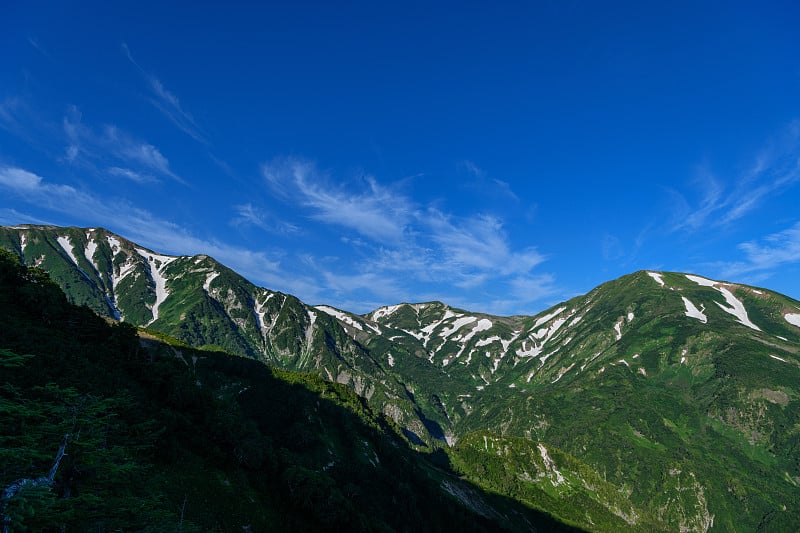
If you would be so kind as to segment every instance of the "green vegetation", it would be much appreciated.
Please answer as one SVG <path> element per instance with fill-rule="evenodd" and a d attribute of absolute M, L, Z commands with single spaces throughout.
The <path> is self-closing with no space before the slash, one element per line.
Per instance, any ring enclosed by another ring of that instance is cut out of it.
<path fill-rule="evenodd" d="M 144 431 L 126 437 L 125 424 L 119 432 L 120 446 L 139 450 L 117 461 L 145 477 L 186 475 L 181 490 L 163 489 L 164 508 L 174 523 L 175 510 L 201 528 L 225 528 L 201 517 L 208 511 L 203 498 L 185 487 L 205 486 L 203 494 L 232 495 L 225 512 L 249 513 L 258 507 L 267 516 L 260 524 L 287 526 L 280 509 L 300 510 L 290 496 L 302 493 L 309 508 L 323 508 L 319 495 L 340 492 L 348 502 L 353 485 L 384 494 L 402 486 L 381 481 L 381 475 L 358 478 L 355 473 L 389 468 L 385 454 L 398 452 L 415 508 L 426 517 L 428 503 L 445 495 L 446 501 L 461 501 L 487 520 L 526 530 L 506 496 L 549 514 L 554 519 L 594 531 L 794 531 L 800 523 L 800 328 L 785 320 L 784 313 L 800 313 L 800 302 L 764 289 L 713 281 L 698 283 L 686 274 L 637 272 L 602 285 L 533 317 L 496 317 L 452 308 L 440 302 L 403 304 L 361 315 L 307 306 L 294 297 L 256 287 L 207 256 L 176 257 L 160 273 L 168 291 L 153 322 L 155 276 L 138 250 L 142 248 L 102 229 L 28 227 L 0 228 L 0 243 L 29 265 L 42 265 L 73 301 L 102 313 L 109 300 L 118 304 L 125 321 L 146 328 L 139 339 L 104 356 L 92 357 L 82 368 L 94 368 L 108 360 L 114 369 L 108 376 L 126 384 L 103 393 L 54 375 L 8 392 L 10 410 L 52 397 L 95 399 L 86 403 L 88 426 L 112 413 L 112 420 L 124 421 L 120 411 L 125 402 L 148 402 L 154 437 Z M 71 331 L 40 308 L 0 335 L 37 340 L 33 344 L 0 344 L 8 352 L 9 375 L 35 368 L 44 355 L 29 346 L 76 342 Z M 45 439 L 27 444 L 20 432 L 8 443 L 37 449 L 36 469 L 29 458 L 19 477 L 33 478 L 47 474 L 69 424 L 53 415 Z M 193 393 L 187 409 L 227 413 L 188 418 L 183 406 L 162 407 L 174 394 L 156 386 L 154 376 L 168 376 Z M 213 457 L 245 457 L 245 463 L 214 463 L 213 475 L 193 477 L 208 467 L 206 453 L 218 449 Z M 104 326 L 94 343 L 128 332 L 123 325 Z M 71 335 L 25 330 L 41 320 Z M 239 446 L 225 440 L 233 427 L 249 428 L 236 439 L 253 445 Z M 182 458 L 177 465 L 157 453 L 165 444 Z M 183 430 L 202 433 L 197 448 L 186 443 Z M 744 324 L 728 299 L 735 298 L 749 315 Z M 447 473 L 451 468 L 474 485 L 460 485 Z M 389 530 L 407 527 L 376 514 Z M 40 405 L 37 412 L 56 412 L 62 404 Z M 432 483 L 429 493 L 419 495 L 420 479 Z M 74 246 L 75 262 L 65 253 L 66 240 Z M 26 271 L 49 285 L 40 270 Z M 190 406 L 208 393 L 201 410 Z M 251 499 L 234 497 L 233 486 Z M 296 398 L 290 410 L 282 398 Z"/>
<path fill-rule="evenodd" d="M 521 529 L 537 523 L 559 528 L 558 523 L 501 497 L 482 493 L 406 447 L 390 420 L 374 414 L 364 400 L 348 388 L 314 376 L 270 368 L 254 360 L 165 343 L 153 337 L 139 337 L 133 327 L 123 323 L 110 325 L 86 308 L 71 305 L 43 271 L 21 266 L 11 254 L 0 250 L 0 440 L 0 487 L 23 486 L 3 497 L 0 512 L 10 531 L 235 531 L 240 529 L 310 531 L 333 530 L 382 531 L 491 531 L 500 528 Z M 466 493 L 472 500 L 473 511 L 461 504 Z M 48 483 L 19 483 L 47 477 L 53 471 Z M 57 461 L 58 449 L 67 452 Z"/>

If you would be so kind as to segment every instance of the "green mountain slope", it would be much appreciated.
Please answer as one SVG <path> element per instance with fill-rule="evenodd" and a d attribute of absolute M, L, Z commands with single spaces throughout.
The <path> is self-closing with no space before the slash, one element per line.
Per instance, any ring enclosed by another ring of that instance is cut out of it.
<path fill-rule="evenodd" d="M 488 494 L 434 465 L 431 460 L 407 448 L 390 421 L 373 413 L 349 388 L 310 375 L 273 369 L 250 359 L 163 342 L 123 323 L 111 325 L 84 308 L 71 305 L 42 271 L 20 266 L 10 254 L 0 250 L 0 495 L 0 519 L 9 531 L 274 531 L 439 531 L 454 528 L 465 531 L 524 530 L 546 529 L 569 530 L 555 521 L 500 496 Z"/>
<path fill-rule="evenodd" d="M 413 434 L 429 440 L 425 426 L 418 415 L 420 410 L 408 396 L 403 385 L 384 371 L 360 344 L 347 334 L 336 319 L 301 302 L 293 296 L 258 287 L 208 256 L 169 256 L 153 252 L 101 228 L 67 228 L 40 226 L 22 226 L 13 228 L 0 227 L 0 245 L 16 253 L 24 264 L 39 267 L 47 271 L 74 304 L 87 306 L 102 316 L 120 319 L 136 326 L 145 326 L 200 348 L 224 350 L 292 370 L 311 371 L 329 380 L 345 384 L 369 400 L 375 409 L 386 413 Z"/>
<path fill-rule="evenodd" d="M 291 369 L 311 370 L 330 380 L 348 384 L 375 408 L 397 422 L 412 443 L 443 450 L 462 475 L 487 489 L 517 498 L 573 524 L 592 530 L 794 531 L 800 523 L 800 390 L 800 302 L 768 290 L 712 280 L 689 274 L 642 271 L 617 279 L 534 316 L 499 317 L 452 308 L 440 302 L 393 305 L 360 316 L 327 306 L 309 307 L 287 296 L 256 288 L 209 258 L 161 258 L 128 242 L 126 255 L 108 253 L 116 276 L 142 268 L 139 278 L 102 285 L 101 274 L 90 291 L 90 265 L 82 265 L 79 252 L 67 253 L 68 243 L 99 261 L 103 239 L 125 241 L 99 229 L 25 227 L 0 229 L 0 244 L 13 250 L 27 262 L 52 269 L 54 277 L 71 298 L 112 315 L 115 304 L 125 321 L 135 308 L 124 299 L 144 282 L 144 296 L 131 297 L 142 323 L 194 345 L 219 345 Z M 262 309 L 290 300 L 261 317 Z M 153 264 L 163 278 L 161 293 Z"/>

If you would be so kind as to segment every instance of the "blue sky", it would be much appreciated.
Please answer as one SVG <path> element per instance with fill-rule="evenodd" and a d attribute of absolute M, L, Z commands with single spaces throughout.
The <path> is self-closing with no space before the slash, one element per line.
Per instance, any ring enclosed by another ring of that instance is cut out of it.
<path fill-rule="evenodd" d="M 611 279 L 641 269 L 676 270 L 764 286 L 800 299 L 800 9 L 794 2 L 645 2 L 405 3 L 358 2 L 336 7 L 326 3 L 290 2 L 253 7 L 252 2 L 197 6 L 193 1 L 110 6 L 113 2 L 11 2 L 0 10 L 0 224 L 39 223 L 106 227 L 157 251 L 181 255 L 207 253 L 265 287 L 356 312 L 403 301 L 442 300 L 454 306 L 500 314 L 532 314 Z"/>

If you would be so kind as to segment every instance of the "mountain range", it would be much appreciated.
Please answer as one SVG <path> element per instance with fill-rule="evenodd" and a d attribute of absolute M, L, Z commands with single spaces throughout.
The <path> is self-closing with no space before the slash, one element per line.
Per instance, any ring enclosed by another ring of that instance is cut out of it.
<path fill-rule="evenodd" d="M 18 256 L 22 263 L 45 270 L 71 301 L 113 321 L 121 321 L 206 352 L 224 351 L 286 370 L 308 372 L 349 387 L 399 429 L 412 449 L 444 455 L 451 468 L 467 481 L 545 512 L 565 523 L 588 530 L 691 531 L 795 531 L 800 525 L 800 302 L 769 290 L 685 273 L 641 271 L 616 279 L 534 316 L 501 317 L 449 307 L 442 302 L 400 303 L 360 315 L 323 305 L 311 306 L 292 296 L 256 286 L 209 256 L 169 256 L 148 249 L 101 228 L 26 226 L 0 227 L 0 245 Z"/>

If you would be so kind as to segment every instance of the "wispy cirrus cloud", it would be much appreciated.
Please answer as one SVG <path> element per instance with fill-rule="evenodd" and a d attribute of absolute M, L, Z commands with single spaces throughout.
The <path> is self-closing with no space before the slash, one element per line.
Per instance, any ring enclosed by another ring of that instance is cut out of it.
<path fill-rule="evenodd" d="M 708 167 L 701 167 L 693 184 L 699 192 L 699 197 L 693 202 L 688 200 L 685 195 L 676 191 L 671 191 L 673 199 L 673 231 L 682 230 L 693 231 L 700 228 L 727 225 L 740 219 L 759 207 L 771 197 L 783 192 L 800 181 L 800 121 L 793 121 L 780 135 L 766 143 L 745 173 L 731 180 L 724 180 L 717 176 Z"/>
<path fill-rule="evenodd" d="M 82 114 L 77 106 L 69 105 L 59 123 L 39 115 L 35 109 L 22 99 L 10 96 L 0 103 L 0 127 L 60 162 L 88 169 L 97 174 L 119 177 L 140 183 L 152 183 L 166 177 L 180 183 L 187 184 L 171 167 L 169 161 L 157 147 L 128 133 L 115 125 L 90 126 L 84 123 Z"/>
<path fill-rule="evenodd" d="M 61 142 L 62 133 L 59 124 L 44 119 L 37 110 L 24 98 L 17 96 L 8 96 L 0 104 L 0 127 L 12 135 L 24 141 L 29 145 L 50 156 L 61 147 L 54 150 L 52 146 L 54 138 Z"/>
<path fill-rule="evenodd" d="M 171 169 L 169 161 L 154 145 L 136 138 L 114 125 L 105 125 L 98 129 L 83 124 L 81 111 L 75 106 L 70 106 L 62 121 L 63 131 L 67 141 L 64 156 L 67 162 L 91 167 L 99 171 L 106 169 L 113 175 L 142 183 L 156 180 L 156 176 L 170 178 L 182 184 L 187 183 Z"/>
<path fill-rule="evenodd" d="M 296 225 L 281 220 L 266 210 L 257 207 L 250 203 L 234 206 L 236 216 L 231 221 L 231 225 L 236 227 L 253 226 L 271 233 L 288 235 L 300 232 L 300 228 Z"/>
<path fill-rule="evenodd" d="M 744 242 L 738 245 L 738 249 L 742 251 L 745 256 L 744 260 L 735 262 L 718 264 L 722 277 L 735 277 L 745 274 L 760 273 L 764 276 L 768 276 L 771 271 L 788 264 L 800 263 L 800 221 L 792 226 L 782 231 L 768 235 L 761 239 Z"/>
<path fill-rule="evenodd" d="M 488 176 L 487 172 L 470 160 L 462 160 L 460 165 L 467 173 L 472 176 L 472 180 L 467 184 L 467 187 L 481 191 L 482 194 L 488 194 L 498 199 L 502 199 L 506 201 L 510 200 L 517 204 L 521 199 L 512 189 L 508 182 Z"/>
<path fill-rule="evenodd" d="M 37 38 L 30 36 L 27 39 L 27 41 L 31 47 L 32 47 L 38 52 L 44 56 L 49 58 L 50 56 L 49 54 L 41 44 Z"/>
<path fill-rule="evenodd" d="M 144 79 L 151 94 L 149 102 L 179 129 L 193 139 L 204 144 L 208 144 L 206 137 L 192 115 L 184 109 L 178 97 L 166 88 L 158 77 L 146 70 L 135 60 L 131 51 L 127 44 L 123 42 L 121 46 L 123 53 Z"/>
<path fill-rule="evenodd" d="M 492 272 L 503 276 L 528 272 L 546 259 L 533 248 L 516 251 L 511 250 L 507 236 L 503 230 L 503 225 L 499 218 L 486 215 L 463 217 L 457 220 L 436 210 L 429 210 L 422 223 L 429 228 L 432 241 L 437 244 L 443 255 L 448 267 L 463 272 Z"/>
<path fill-rule="evenodd" d="M 118 232 L 139 243 L 161 252 L 185 255 L 190 254 L 205 254 L 210 255 L 253 280 L 298 290 L 305 294 L 313 294 L 316 289 L 313 281 L 293 273 L 289 275 L 281 272 L 280 261 L 264 252 L 250 250 L 213 239 L 201 239 L 176 223 L 163 219 L 124 200 L 101 198 L 72 186 L 49 182 L 37 174 L 20 167 L 0 167 L 0 190 L 3 194 L 14 195 L 31 205 L 67 219 L 71 223 L 76 219 L 93 226 L 101 225 Z M 25 215 L 21 220 L 35 223 L 38 219 Z M 12 214 L 6 213 L 6 219 Z"/>
<path fill-rule="evenodd" d="M 130 169 L 113 166 L 106 169 L 110 176 L 120 177 L 142 184 L 157 181 L 155 177 L 150 174 L 146 174 L 134 171 Z"/>
<path fill-rule="evenodd" d="M 420 206 L 395 188 L 378 183 L 374 178 L 365 178 L 349 189 L 342 183 L 333 183 L 329 176 L 319 171 L 313 162 L 302 159 L 283 158 L 264 164 L 262 170 L 265 181 L 276 197 L 305 211 L 310 220 L 356 233 L 358 237 L 343 235 L 340 241 L 352 247 L 352 252 L 360 257 L 356 263 L 344 261 L 344 265 L 316 265 L 327 290 L 344 294 L 345 288 L 369 293 L 363 300 L 392 301 L 391 296 L 407 299 L 449 296 L 453 302 L 465 299 L 452 296 L 465 291 L 484 291 L 491 287 L 515 294 L 503 304 L 505 310 L 511 310 L 512 306 L 532 302 L 557 292 L 553 278 L 533 271 L 547 258 L 532 247 L 514 248 L 500 218 L 480 213 L 468 216 L 454 216 L 437 208 Z"/>
<path fill-rule="evenodd" d="M 345 227 L 373 240 L 381 242 L 399 242 L 403 239 L 409 220 L 413 214 L 409 200 L 391 189 L 380 185 L 371 177 L 364 178 L 364 187 L 357 193 L 348 192 L 339 185 L 334 183 L 310 161 L 290 158 L 282 158 L 262 165 L 262 173 L 267 183 L 276 195 L 286 200 L 298 199 L 303 207 L 309 208 L 310 217 L 325 223 Z"/>
<path fill-rule="evenodd" d="M 22 224 L 49 225 L 53 225 L 52 221 L 33 216 L 27 213 L 24 213 L 12 208 L 0 208 L 0 225 L 11 226 Z"/>

